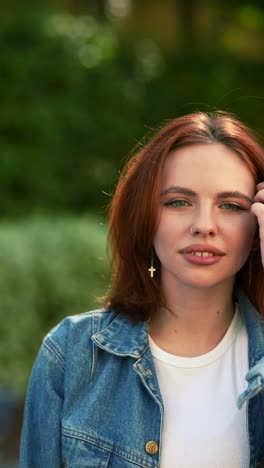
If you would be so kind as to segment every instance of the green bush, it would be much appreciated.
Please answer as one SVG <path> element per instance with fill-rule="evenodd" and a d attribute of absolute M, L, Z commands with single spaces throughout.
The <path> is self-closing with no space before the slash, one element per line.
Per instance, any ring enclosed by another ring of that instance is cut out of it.
<path fill-rule="evenodd" d="M 153 2 L 148 0 L 119 2 L 101 0 L 79 1 L 53 0 L 41 2 L 30 0 L 13 0 L 11 7 L 3 1 L 0 18 L 0 183 L 1 187 L 0 217 L 14 217 L 37 212 L 58 213 L 69 210 L 74 213 L 95 212 L 106 202 L 105 192 L 111 193 L 120 168 L 129 152 L 148 131 L 168 119 L 197 110 L 208 110 L 215 107 L 231 111 L 262 134 L 264 133 L 263 98 L 264 57 L 263 50 L 264 21 L 263 4 L 260 0 L 248 1 L 157 0 Z M 111 19 L 111 5 L 130 4 L 131 11 L 126 18 Z"/>
<path fill-rule="evenodd" d="M 0 227 L 0 382 L 11 386 L 21 397 L 24 393 L 32 364 L 43 337 L 49 329 L 65 316 L 82 312 L 99 307 L 96 297 L 104 294 L 108 281 L 108 270 L 106 252 L 106 228 L 105 223 L 93 217 L 69 218 L 61 219 L 33 219 L 16 222 L 2 222 Z"/>

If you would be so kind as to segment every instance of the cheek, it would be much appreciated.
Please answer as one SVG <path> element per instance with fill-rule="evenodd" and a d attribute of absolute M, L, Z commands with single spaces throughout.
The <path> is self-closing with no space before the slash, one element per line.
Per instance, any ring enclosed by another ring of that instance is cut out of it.
<path fill-rule="evenodd" d="M 232 230 L 230 233 L 230 246 L 231 244 L 239 250 L 243 251 L 243 253 L 250 252 L 253 245 L 253 242 L 256 236 L 257 228 L 257 224 L 255 218 L 250 216 L 241 220 L 237 223 L 234 222 L 232 225 Z"/>
<path fill-rule="evenodd" d="M 157 254 L 160 250 L 161 251 L 174 244 L 177 238 L 177 234 L 176 230 L 170 220 L 166 217 L 162 217 L 157 228 L 154 238 L 154 240 L 153 244 Z"/>
<path fill-rule="evenodd" d="M 257 235 L 257 220 L 255 216 L 250 214 L 249 219 L 245 220 L 242 227 L 241 228 L 241 232 L 244 232 L 245 242 L 250 242 L 248 243 L 252 244 Z"/>
<path fill-rule="evenodd" d="M 169 241 L 170 238 L 169 233 L 165 228 L 164 226 L 159 226 L 154 237 L 154 240 L 153 244 L 156 251 L 157 252 L 162 248 L 167 245 L 168 245 Z"/>

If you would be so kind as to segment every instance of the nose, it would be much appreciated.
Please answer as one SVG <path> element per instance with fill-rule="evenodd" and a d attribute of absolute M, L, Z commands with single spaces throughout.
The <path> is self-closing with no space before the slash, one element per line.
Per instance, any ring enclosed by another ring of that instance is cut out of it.
<path fill-rule="evenodd" d="M 191 224 L 190 231 L 193 236 L 199 236 L 197 235 L 206 236 L 214 236 L 217 232 L 217 227 L 216 220 L 214 217 L 212 210 L 208 207 L 205 207 L 198 210 L 193 219 Z"/>

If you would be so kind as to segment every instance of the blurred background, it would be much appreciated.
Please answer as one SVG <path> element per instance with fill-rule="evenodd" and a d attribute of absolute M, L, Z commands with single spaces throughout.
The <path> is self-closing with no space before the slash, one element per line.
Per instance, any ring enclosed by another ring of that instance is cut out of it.
<path fill-rule="evenodd" d="M 1 5 L 0 26 L 0 273 L 0 468 L 16 467 L 24 395 L 31 367 L 43 337 L 62 317 L 98 307 L 96 297 L 103 294 L 108 285 L 108 270 L 105 246 L 107 229 L 106 212 L 120 170 L 134 147 L 148 133 L 169 119 L 194 111 L 218 108 L 233 112 L 262 136 L 264 131 L 264 4 L 262 0 L 93 0 L 11 0 Z"/>

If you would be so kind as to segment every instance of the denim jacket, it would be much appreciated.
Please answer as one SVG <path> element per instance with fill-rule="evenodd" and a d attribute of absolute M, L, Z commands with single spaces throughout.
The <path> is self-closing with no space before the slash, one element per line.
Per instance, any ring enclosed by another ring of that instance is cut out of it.
<path fill-rule="evenodd" d="M 163 413 L 163 404 L 148 341 L 148 327 L 146 321 L 132 325 L 126 318 L 111 311 L 94 311 L 88 313 L 66 318 L 55 328 L 45 338 L 33 368 L 26 399 L 21 445 L 20 468 L 57 468 L 64 466 L 71 468 L 127 468 L 138 467 L 153 468 L 159 467 Z M 245 322 L 249 340 L 249 372 L 245 377 L 248 382 L 248 388 L 238 399 L 238 406 L 247 404 L 247 425 L 250 448 L 250 468 L 264 466 L 264 321 L 249 302 L 244 293 L 240 292 L 238 296 L 239 308 Z"/>

